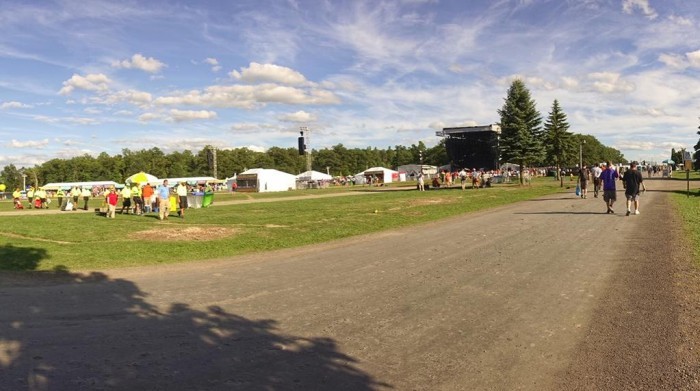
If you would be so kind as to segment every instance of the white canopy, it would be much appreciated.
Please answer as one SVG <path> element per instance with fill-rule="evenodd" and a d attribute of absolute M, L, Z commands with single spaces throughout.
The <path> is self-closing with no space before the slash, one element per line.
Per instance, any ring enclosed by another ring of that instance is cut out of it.
<path fill-rule="evenodd" d="M 296 188 L 296 178 L 294 175 L 273 169 L 254 168 L 241 173 L 237 175 L 238 191 L 252 191 L 263 192 L 286 191 Z"/>
<path fill-rule="evenodd" d="M 311 181 L 328 180 L 332 180 L 333 178 L 332 176 L 324 173 L 312 170 L 311 171 L 307 171 L 296 176 L 297 180 L 304 181 Z"/>
<path fill-rule="evenodd" d="M 388 183 L 400 180 L 399 179 L 398 172 L 384 167 L 374 167 L 364 170 L 363 175 L 367 176 L 370 175 L 374 175 L 378 177 L 383 183 Z"/>

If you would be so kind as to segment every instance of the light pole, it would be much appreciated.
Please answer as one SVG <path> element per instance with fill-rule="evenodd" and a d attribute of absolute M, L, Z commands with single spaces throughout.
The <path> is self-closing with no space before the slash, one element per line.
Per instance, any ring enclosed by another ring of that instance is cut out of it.
<path fill-rule="evenodd" d="M 23 181 L 23 185 L 22 189 L 23 191 L 26 190 L 26 180 L 27 174 L 22 173 L 24 174 L 22 174 Z"/>
<path fill-rule="evenodd" d="M 586 145 L 586 140 L 581 140 L 580 145 L 579 164 L 579 169 L 582 170 L 583 168 L 583 160 L 582 147 L 585 143 Z"/>

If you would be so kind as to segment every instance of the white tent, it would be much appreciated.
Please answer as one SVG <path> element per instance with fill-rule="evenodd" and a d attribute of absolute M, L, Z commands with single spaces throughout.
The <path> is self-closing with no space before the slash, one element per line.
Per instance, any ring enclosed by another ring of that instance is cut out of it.
<path fill-rule="evenodd" d="M 332 176 L 324 173 L 312 170 L 311 171 L 307 171 L 296 176 L 297 180 L 302 181 L 315 181 L 332 180 L 333 178 Z"/>
<path fill-rule="evenodd" d="M 250 169 L 237 175 L 237 182 L 238 186 L 237 191 L 260 192 L 265 192 L 286 191 L 296 188 L 296 178 L 294 175 L 273 169 L 268 169 L 257 168 Z"/>
<path fill-rule="evenodd" d="M 381 183 L 389 183 L 398 181 L 399 179 L 398 171 L 395 171 L 387 168 L 381 167 L 373 167 L 364 171 L 363 174 L 365 176 L 376 176 Z"/>

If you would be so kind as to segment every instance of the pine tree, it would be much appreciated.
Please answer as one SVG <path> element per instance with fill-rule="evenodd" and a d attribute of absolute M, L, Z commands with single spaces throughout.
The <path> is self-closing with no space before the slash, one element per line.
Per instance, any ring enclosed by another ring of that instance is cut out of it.
<path fill-rule="evenodd" d="M 560 107 L 558 100 L 554 100 L 551 111 L 544 125 L 544 131 L 545 147 L 547 158 L 547 163 L 555 165 L 557 170 L 557 176 L 563 188 L 563 179 L 561 176 L 561 168 L 564 163 L 571 154 L 571 152 L 574 148 L 572 134 L 568 131 L 570 126 L 567 121 L 567 117 Z"/>
<path fill-rule="evenodd" d="M 503 106 L 498 112 L 500 116 L 501 136 L 499 144 L 502 162 L 517 163 L 520 167 L 520 184 L 525 183 L 523 174 L 525 165 L 541 161 L 545 156 L 541 130 L 541 114 L 537 111 L 535 102 L 531 97 L 529 91 L 521 80 L 515 79 L 509 88 L 507 97 Z"/>

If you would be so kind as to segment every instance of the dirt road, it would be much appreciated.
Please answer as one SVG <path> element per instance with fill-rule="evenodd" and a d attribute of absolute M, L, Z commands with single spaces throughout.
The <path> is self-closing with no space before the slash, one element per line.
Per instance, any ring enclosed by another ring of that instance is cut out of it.
<path fill-rule="evenodd" d="M 639 216 L 624 217 L 622 202 L 617 205 L 615 215 L 606 215 L 602 199 L 580 199 L 571 194 L 553 196 L 414 227 L 292 250 L 191 264 L 50 277 L 0 275 L 0 389 L 116 389 L 365 390 L 376 389 L 419 390 L 700 389 L 700 342 L 694 324 L 700 315 L 700 279 L 691 262 L 677 219 L 668 205 L 666 190 L 684 183 L 649 180 Z"/>

